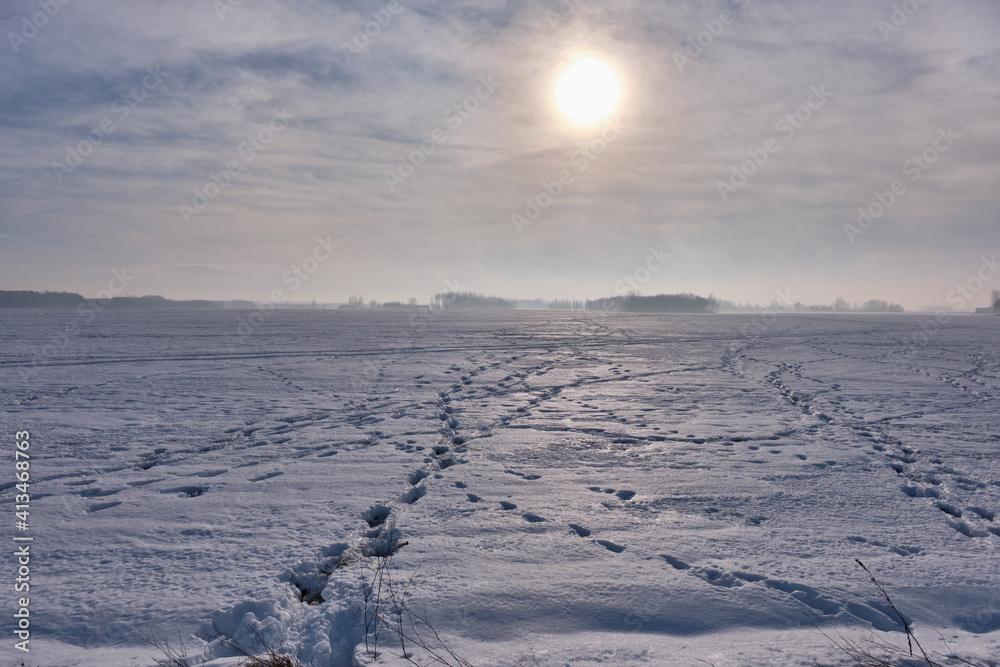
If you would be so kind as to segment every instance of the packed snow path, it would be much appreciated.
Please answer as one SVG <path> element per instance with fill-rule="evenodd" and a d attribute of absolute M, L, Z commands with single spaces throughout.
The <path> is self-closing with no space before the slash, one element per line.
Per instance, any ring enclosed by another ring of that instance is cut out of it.
<path fill-rule="evenodd" d="M 221 657 L 219 646 L 187 638 L 209 624 L 236 631 L 248 615 L 321 667 L 365 659 L 356 610 L 362 585 L 359 561 L 387 540 L 401 544 L 393 560 L 403 578 L 415 572 L 414 599 L 460 652 L 477 664 L 509 664 L 533 650 L 539 663 L 775 665 L 834 658 L 816 627 L 853 636 L 872 630 L 898 634 L 901 625 L 854 563 L 859 557 L 880 577 L 930 645 L 942 650 L 938 633 L 970 656 L 996 656 L 1000 627 L 1000 367 L 998 318 L 956 318 L 922 347 L 907 346 L 925 318 L 914 316 L 651 316 L 586 313 L 432 314 L 427 324 L 405 312 L 277 311 L 247 336 L 237 336 L 235 312 L 104 312 L 65 343 L 48 339 L 75 317 L 71 312 L 2 311 L 4 433 L 30 429 L 33 455 L 33 624 L 38 663 L 67 665 L 152 664 L 141 636 L 181 633 L 193 653 Z M 12 474 L 0 486 L 13 503 Z M 41 361 L 31 351 L 50 345 Z"/>

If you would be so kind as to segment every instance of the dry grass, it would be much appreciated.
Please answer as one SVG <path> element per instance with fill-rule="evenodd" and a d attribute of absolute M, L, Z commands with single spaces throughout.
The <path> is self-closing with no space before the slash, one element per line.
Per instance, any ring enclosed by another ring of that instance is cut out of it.
<path fill-rule="evenodd" d="M 292 655 L 281 650 L 280 644 L 276 646 L 261 635 L 257 629 L 251 626 L 246 626 L 252 636 L 251 645 L 247 646 L 230 635 L 219 630 L 213 624 L 213 632 L 207 637 L 209 640 L 220 639 L 224 645 L 239 656 L 238 667 L 306 667 L 301 661 L 298 650 Z M 176 644 L 172 643 L 168 634 L 161 638 L 153 636 L 144 638 L 146 643 L 158 649 L 164 655 L 156 660 L 157 667 L 193 667 L 182 638 L 178 631 Z"/>
<path fill-rule="evenodd" d="M 470 662 L 453 651 L 437 630 L 426 618 L 411 607 L 408 596 L 414 577 L 403 583 L 393 580 L 391 567 L 392 553 L 388 555 L 372 556 L 364 560 L 363 591 L 364 619 L 366 652 L 373 660 L 378 657 L 383 635 L 386 631 L 399 643 L 399 652 L 392 654 L 414 665 L 440 665 L 448 667 L 474 667 Z"/>
<path fill-rule="evenodd" d="M 984 664 L 969 661 L 960 657 L 950 650 L 946 653 L 925 650 L 914 632 L 911 624 L 895 604 L 885 587 L 859 559 L 854 559 L 864 572 L 902 624 L 907 642 L 905 648 L 871 635 L 864 636 L 858 641 L 847 639 L 838 634 L 836 639 L 824 633 L 827 638 L 858 667 L 945 667 L 946 661 L 948 665 L 968 665 L 974 667 L 989 667 Z"/>

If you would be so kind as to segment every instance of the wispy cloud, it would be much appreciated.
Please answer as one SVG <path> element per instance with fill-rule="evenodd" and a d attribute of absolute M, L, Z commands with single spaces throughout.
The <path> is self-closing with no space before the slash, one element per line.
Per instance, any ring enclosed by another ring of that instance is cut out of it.
<path fill-rule="evenodd" d="M 256 297 L 319 234 L 333 233 L 345 252 L 301 296 L 334 301 L 358 292 L 376 298 L 426 297 L 438 290 L 442 275 L 459 273 L 470 288 L 502 294 L 579 297 L 599 294 L 662 242 L 674 258 L 643 287 L 649 292 L 690 290 L 742 300 L 767 300 L 777 286 L 793 285 L 804 300 L 882 296 L 914 305 L 930 302 L 987 247 L 1000 245 L 996 230 L 1000 143 L 997 118 L 1000 8 L 986 0 L 954 4 L 928 2 L 886 40 L 877 23 L 892 12 L 892 3 L 730 2 L 450 2 L 401 0 L 387 21 L 388 2 L 267 1 L 237 4 L 220 19 L 210 2 L 133 3 L 122 0 L 71 1 L 15 53 L 8 37 L 0 49 L 0 191 L 4 239 L 0 277 L 5 288 L 87 289 L 85 278 L 120 265 L 137 266 L 136 289 L 179 297 Z M 553 204 L 525 239 L 511 228 L 510 215 L 566 165 L 586 134 L 565 124 L 554 108 L 552 90 L 561 66 L 580 53 L 597 54 L 614 67 L 623 82 L 622 139 Z M 964 137 L 859 243 L 847 244 L 842 229 L 934 134 L 952 124 Z M 826 84 L 835 95 L 733 197 L 721 202 L 716 184 L 775 132 L 776 124 L 802 104 L 811 87 Z M 211 206 L 186 225 L 177 210 L 266 126 L 275 109 L 295 114 L 294 122 L 242 169 Z M 395 191 L 386 187 L 386 174 L 439 127 L 446 131 L 432 155 Z M 114 130 L 61 183 L 52 167 L 107 117 Z M 502 84 L 454 127 L 447 112 L 470 97 L 484 75 Z M 20 34 L 22 19 L 39 10 L 36 2 L 16 0 L 0 8 L 2 34 Z M 712 39 L 698 56 L 679 70 L 674 57 L 707 29 Z M 150 69 L 164 72 L 164 82 L 136 102 L 128 99 Z M 346 49 L 374 21 L 363 49 Z M 716 21 L 728 11 L 735 17 L 720 30 Z"/>

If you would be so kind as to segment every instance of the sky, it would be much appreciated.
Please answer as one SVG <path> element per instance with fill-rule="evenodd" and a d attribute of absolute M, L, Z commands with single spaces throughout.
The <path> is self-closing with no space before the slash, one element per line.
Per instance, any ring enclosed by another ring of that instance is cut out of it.
<path fill-rule="evenodd" d="M 1000 277 L 992 266 L 1000 247 L 1000 7 L 994 0 L 864 0 L 821 3 L 810 0 L 597 1 L 407 0 L 4 0 L 0 7 L 0 289 L 31 289 L 194 298 L 307 301 L 405 300 L 457 289 L 521 298 L 597 298 L 634 288 L 643 294 L 690 292 L 741 302 L 768 303 L 780 293 L 805 303 L 882 298 L 915 308 L 945 304 L 966 310 L 987 305 Z M 570 121 L 555 100 L 560 76 L 582 57 L 597 60 L 613 71 L 621 92 L 611 115 L 588 127 Z"/>

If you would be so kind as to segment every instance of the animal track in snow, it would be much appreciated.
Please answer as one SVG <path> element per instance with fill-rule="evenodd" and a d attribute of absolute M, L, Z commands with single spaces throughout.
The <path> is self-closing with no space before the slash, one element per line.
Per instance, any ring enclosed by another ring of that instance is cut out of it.
<path fill-rule="evenodd" d="M 841 604 L 822 596 L 815 588 L 801 584 L 797 584 L 771 579 L 765 579 L 763 583 L 767 587 L 787 593 L 800 602 L 815 609 L 825 615 L 834 615 L 840 612 L 842 608 Z"/>
<path fill-rule="evenodd" d="M 940 496 L 938 489 L 931 487 L 922 487 L 915 484 L 904 484 L 901 488 L 905 494 L 911 497 L 928 497 L 939 498 Z"/>
<path fill-rule="evenodd" d="M 569 526 L 578 536 L 583 538 L 591 536 L 591 531 L 577 524 L 573 524 L 569 524 Z"/>
<path fill-rule="evenodd" d="M 595 540 L 596 543 L 611 551 L 615 553 L 622 553 L 625 549 L 625 547 L 606 540 L 597 539 L 599 540 Z"/>
<path fill-rule="evenodd" d="M 203 495 L 208 489 L 208 487 L 202 486 L 183 486 L 174 488 L 161 490 L 160 493 L 165 494 L 173 493 L 182 498 L 191 498 Z"/>
<path fill-rule="evenodd" d="M 109 502 L 99 503 L 93 504 L 87 507 L 86 512 L 91 513 L 111 508 L 123 504 L 119 501 L 115 501 L 113 502 Z"/>
<path fill-rule="evenodd" d="M 128 482 L 128 486 L 135 487 L 139 487 L 158 482 L 162 481 L 166 478 L 155 478 L 157 479 L 144 480 L 140 480 Z"/>
<path fill-rule="evenodd" d="M 962 518 L 963 514 L 962 510 L 954 506 L 944 502 L 940 501 L 936 503 L 936 507 L 942 511 L 949 515 L 958 518 Z"/>
<path fill-rule="evenodd" d="M 514 475 L 520 477 L 525 480 L 531 481 L 536 480 L 541 478 L 541 476 L 536 474 L 526 474 L 509 469 L 504 471 L 504 473 Z"/>
<path fill-rule="evenodd" d="M 120 489 L 111 489 L 89 488 L 78 491 L 77 494 L 85 498 L 91 498 L 104 497 L 116 494 L 122 490 Z"/>
<path fill-rule="evenodd" d="M 365 557 L 380 557 L 384 558 L 393 555 L 403 546 L 407 544 L 406 542 L 400 542 L 401 532 L 392 525 L 384 525 L 372 531 L 369 531 L 369 539 L 362 549 L 362 555 Z"/>
<path fill-rule="evenodd" d="M 852 602 L 843 604 L 824 595 L 812 586 L 788 582 L 748 572 L 737 572 L 729 573 L 717 567 L 692 567 L 680 559 L 664 554 L 659 555 L 676 570 L 686 571 L 709 584 L 724 587 L 733 587 L 759 583 L 770 589 L 784 593 L 825 616 L 835 616 L 845 611 L 859 619 L 867 622 L 877 629 L 885 631 L 901 631 L 903 626 L 890 616 L 891 610 L 878 601 L 867 604 Z M 868 542 L 864 538 L 857 537 L 848 539 L 857 542 Z"/>
<path fill-rule="evenodd" d="M 400 501 L 408 504 L 412 504 L 414 503 L 426 494 L 426 488 L 422 484 L 418 486 L 414 486 L 400 496 Z"/>
<path fill-rule="evenodd" d="M 980 507 L 969 507 L 968 510 L 978 515 L 982 518 L 986 520 L 991 522 L 995 520 L 995 513 Z"/>
<path fill-rule="evenodd" d="M 968 521 L 959 519 L 960 520 L 949 520 L 948 522 L 955 530 L 964 535 L 971 538 L 987 537 L 992 532 L 993 534 L 1000 535 L 1000 530 L 996 527 L 990 527 L 989 530 L 985 530 L 973 527 Z"/>
<path fill-rule="evenodd" d="M 229 471 L 229 469 L 217 469 L 215 470 L 210 470 L 197 473 L 193 476 L 204 478 L 207 478 L 219 476 Z"/>
<path fill-rule="evenodd" d="M 300 601 L 310 605 L 316 605 L 324 602 L 322 593 L 332 572 L 342 564 L 348 544 L 344 543 L 337 543 L 323 549 L 320 553 L 317 561 L 305 561 L 295 568 L 288 569 L 281 575 L 280 579 L 289 583 L 298 591 Z"/>
<path fill-rule="evenodd" d="M 587 489 L 596 493 L 602 493 L 610 495 L 615 495 L 620 499 L 624 501 L 632 500 L 636 494 L 636 492 L 631 490 L 617 490 L 613 488 L 604 488 L 596 486 L 591 486 Z"/>
<path fill-rule="evenodd" d="M 426 478 L 430 476 L 429 472 L 422 470 L 416 470 L 408 475 L 408 481 L 410 485 L 416 485 Z"/>
<path fill-rule="evenodd" d="M 921 554 L 923 550 L 921 547 L 899 546 L 891 546 L 884 542 L 877 540 L 870 540 L 860 536 L 847 536 L 847 540 L 853 543 L 860 544 L 869 544 L 878 547 L 885 548 L 901 556 L 909 556 Z"/>
<path fill-rule="evenodd" d="M 742 586 L 743 582 L 733 575 L 716 568 L 708 567 L 692 568 L 693 575 L 712 585 L 728 588 Z"/>
<path fill-rule="evenodd" d="M 683 561 L 675 557 L 668 555 L 664 554 L 660 554 L 661 559 L 662 558 L 676 570 L 686 570 L 690 568 L 690 565 Z"/>
<path fill-rule="evenodd" d="M 362 513 L 361 518 L 367 523 L 370 528 L 375 528 L 382 525 L 390 515 L 391 510 L 388 506 L 377 504 Z"/>

